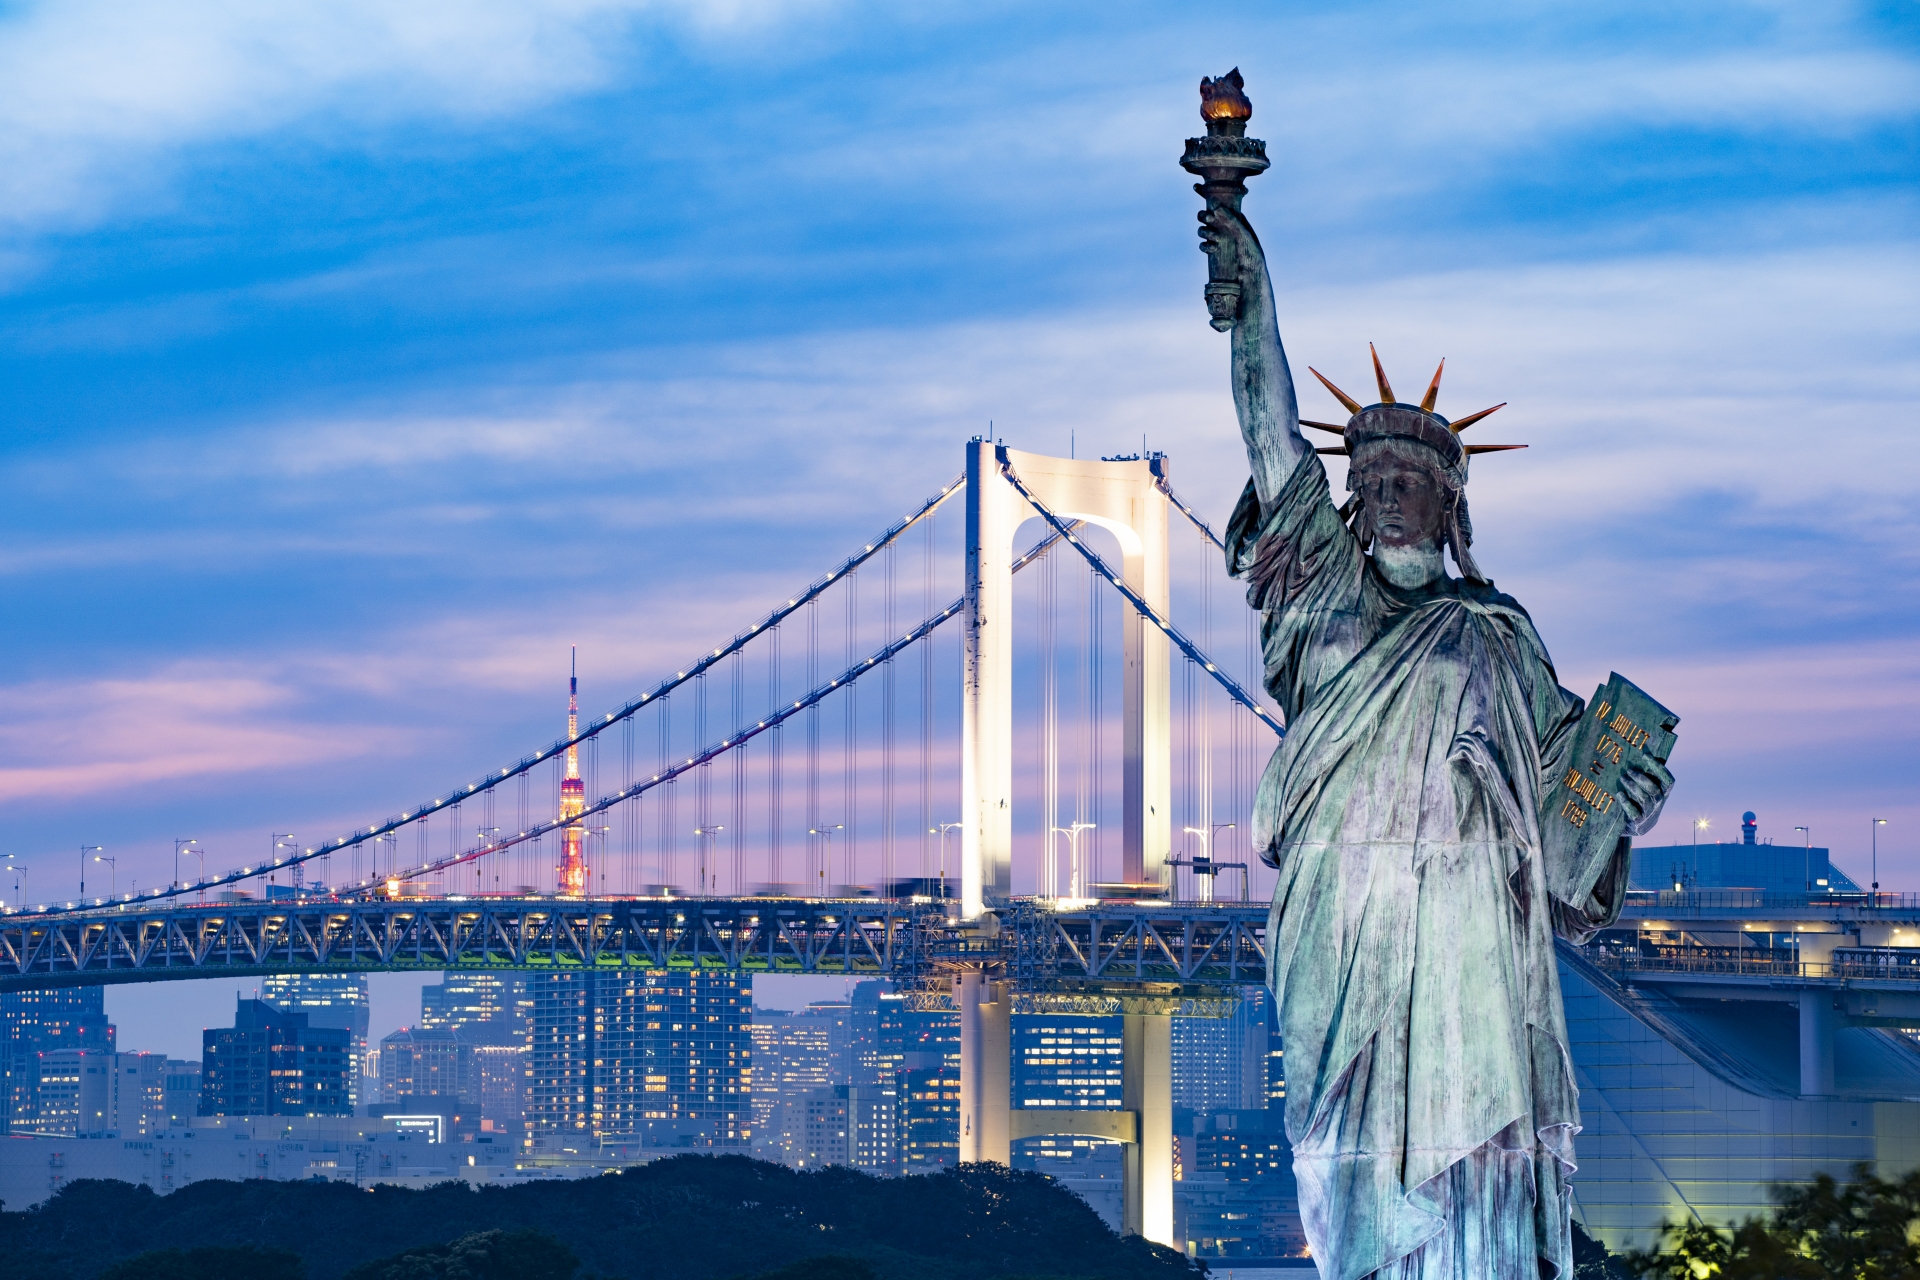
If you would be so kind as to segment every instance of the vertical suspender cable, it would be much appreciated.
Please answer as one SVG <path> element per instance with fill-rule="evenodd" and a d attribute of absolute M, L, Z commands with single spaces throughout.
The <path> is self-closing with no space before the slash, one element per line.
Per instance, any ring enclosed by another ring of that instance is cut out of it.
<path fill-rule="evenodd" d="M 856 757 L 858 685 L 850 682 L 840 693 L 845 701 L 844 714 L 842 778 L 843 792 L 842 806 L 844 883 L 850 886 L 858 882 L 855 873 L 857 796 L 856 791 Z M 842 670 L 851 670 L 858 659 L 857 636 L 858 574 L 848 574 L 842 583 L 846 595 L 844 632 L 845 656 Z"/>
<path fill-rule="evenodd" d="M 929 875 L 931 849 L 934 833 L 931 794 L 934 699 L 934 667 L 937 631 L 919 643 L 919 653 L 921 684 L 920 743 L 920 875 L 923 880 Z M 934 606 L 934 516 L 928 516 L 923 534 L 923 595 L 921 617 L 931 616 Z"/>
<path fill-rule="evenodd" d="M 744 896 L 746 889 L 744 874 L 744 842 L 746 837 L 745 788 L 746 750 L 744 744 L 732 751 L 732 801 L 730 821 L 731 829 L 732 880 L 735 896 Z M 743 723 L 744 707 L 743 687 L 744 675 L 744 655 L 736 652 L 730 665 L 731 693 L 729 722 L 737 727 Z"/>
<path fill-rule="evenodd" d="M 711 881 L 716 869 L 710 864 L 720 848 L 712 838 L 702 834 L 696 838 L 695 856 L 696 862 L 697 892 L 704 896 L 713 893 Z M 703 833 L 710 829 L 711 819 L 710 792 L 710 765 L 704 764 L 699 768 L 696 783 L 697 825 Z M 707 742 L 707 699 L 706 672 L 700 672 L 695 681 L 696 732 L 695 743 L 704 746 Z"/>
<path fill-rule="evenodd" d="M 768 864 L 771 882 L 777 886 L 784 883 L 783 850 L 782 836 L 783 830 L 782 782 L 783 778 L 783 723 L 774 727 L 768 752 L 769 762 L 769 785 L 767 789 L 768 839 Z M 769 637 L 768 678 L 768 706 L 776 709 L 780 706 L 781 630 L 776 624 Z"/>
<path fill-rule="evenodd" d="M 1058 562 L 1052 555 L 1043 553 L 1039 576 L 1040 672 L 1042 684 L 1042 770 L 1041 839 L 1042 859 L 1040 892 L 1045 896 L 1058 897 L 1061 892 L 1055 835 L 1059 820 L 1059 785 L 1057 612 Z"/>
<path fill-rule="evenodd" d="M 893 659 L 887 658 L 882 676 L 882 766 L 881 789 L 881 891 L 890 895 L 896 875 L 894 839 L 895 672 Z M 883 580 L 883 624 L 889 641 L 896 633 L 896 560 L 894 548 L 890 546 L 885 553 Z"/>
<path fill-rule="evenodd" d="M 1198 827 L 1208 833 L 1203 843 L 1210 858 L 1217 863 L 1222 855 L 1214 852 L 1213 801 L 1214 767 L 1210 709 L 1213 682 L 1199 678 L 1201 673 L 1195 673 L 1197 747 Z M 1212 583 L 1211 544 L 1204 540 L 1198 542 L 1199 560 L 1201 631 L 1200 647 L 1204 653 L 1212 654 L 1211 625 L 1211 597 Z M 1217 875 L 1211 878 L 1212 896 L 1217 898 L 1221 883 Z"/>
<path fill-rule="evenodd" d="M 819 893 L 825 885 L 825 870 L 821 865 L 821 837 L 816 834 L 821 825 L 819 810 L 819 713 L 817 704 L 807 708 L 806 822 L 809 833 L 808 840 L 807 876 L 810 893 Z M 807 688 L 818 687 L 819 636 L 818 631 L 818 600 L 807 605 L 808 633 Z"/>

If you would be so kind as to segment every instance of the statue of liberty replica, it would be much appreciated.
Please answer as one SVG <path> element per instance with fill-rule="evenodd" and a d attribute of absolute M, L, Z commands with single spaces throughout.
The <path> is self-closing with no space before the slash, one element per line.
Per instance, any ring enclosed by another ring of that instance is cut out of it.
<path fill-rule="evenodd" d="M 1286 732 L 1259 785 L 1252 822 L 1255 848 L 1279 873 L 1269 926 L 1269 973 L 1286 1046 L 1286 1116 L 1305 1227 L 1323 1280 L 1531 1280 L 1572 1275 L 1569 1188 L 1579 1116 L 1555 957 L 1555 936 L 1581 943 L 1616 920 L 1625 895 L 1631 837 L 1653 825 L 1673 781 L 1664 764 L 1674 717 L 1617 676 L 1590 705 L 1563 688 L 1528 613 L 1484 576 L 1474 556 L 1466 491 L 1471 457 L 1502 446 L 1462 444 L 1461 433 L 1486 413 L 1450 420 L 1438 413 L 1439 371 L 1417 403 L 1399 402 L 1375 355 L 1378 402 L 1364 406 L 1315 373 L 1350 415 L 1344 424 L 1301 422 L 1262 246 L 1240 209 L 1245 177 L 1267 168 L 1263 142 L 1244 136 L 1251 110 L 1238 71 L 1201 85 L 1208 136 L 1191 140 L 1183 164 L 1203 180 L 1200 238 L 1211 263 L 1207 299 L 1215 328 L 1231 332 L 1231 387 L 1253 474 L 1230 522 L 1226 554 L 1260 619 L 1265 686 L 1285 714 Z M 1347 457 L 1346 498 L 1336 504 L 1319 454 Z M 1341 437 L 1318 450 L 1301 437 L 1303 424 Z"/>

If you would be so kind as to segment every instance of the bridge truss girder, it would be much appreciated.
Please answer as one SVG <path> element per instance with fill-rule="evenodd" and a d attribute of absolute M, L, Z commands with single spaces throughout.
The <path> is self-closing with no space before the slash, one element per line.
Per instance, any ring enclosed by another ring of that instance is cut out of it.
<path fill-rule="evenodd" d="M 1155 1002 L 1169 1012 L 1216 1013 L 1233 989 L 1265 980 L 1264 909 L 1215 905 L 1141 907 L 1129 904 L 1056 912 L 1026 901 L 983 924 L 950 922 L 939 906 L 887 900 L 741 899 L 485 899 L 209 904 L 0 919 L 0 990 L 274 973 L 486 969 L 553 971 L 679 969 L 877 977 L 917 990 L 942 989 L 958 968 L 1002 973 L 1026 999 Z"/>

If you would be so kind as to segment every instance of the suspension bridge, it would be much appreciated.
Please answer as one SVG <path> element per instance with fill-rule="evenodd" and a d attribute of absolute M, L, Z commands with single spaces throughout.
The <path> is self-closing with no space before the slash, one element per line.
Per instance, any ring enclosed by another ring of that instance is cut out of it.
<path fill-rule="evenodd" d="M 275 835 L 271 857 L 139 892 L 24 905 L 0 913 L 0 989 L 296 971 L 671 968 L 888 977 L 920 1003 L 957 1009 L 962 1041 L 961 1159 L 1007 1159 L 1013 1136 L 1086 1132 L 1126 1139 L 1126 1224 L 1155 1240 L 1172 1240 L 1169 1016 L 1223 1016 L 1239 988 L 1265 980 L 1265 915 L 1254 860 L 1229 846 L 1281 725 L 1260 694 L 1253 618 L 1237 607 L 1233 661 L 1214 656 L 1211 596 L 1225 576 L 1220 537 L 1173 491 L 1163 454 L 1089 460 L 1044 457 L 976 438 L 967 445 L 964 472 L 910 513 L 740 631 L 602 716 L 581 720 L 574 683 L 566 736 L 378 821 L 306 846 Z M 1015 1007 L 1123 1016 L 1126 1124 L 1105 1113 L 1031 1115 L 1010 1109 L 1009 1017 Z M 936 521 L 952 500 L 965 506 L 960 555 L 942 555 Z M 1180 528 L 1192 567 L 1176 575 L 1171 543 Z M 942 592 L 942 569 L 959 562 L 959 592 Z"/>

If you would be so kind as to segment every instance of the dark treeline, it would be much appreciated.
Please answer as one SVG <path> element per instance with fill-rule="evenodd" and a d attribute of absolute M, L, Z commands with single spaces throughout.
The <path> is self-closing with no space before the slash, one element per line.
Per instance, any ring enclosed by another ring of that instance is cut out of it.
<path fill-rule="evenodd" d="M 218 1280 L 216 1259 L 252 1257 L 254 1275 L 279 1274 L 257 1250 L 296 1255 L 308 1280 L 446 1273 L 435 1260 L 537 1245 L 528 1232 L 541 1232 L 585 1276 L 637 1280 L 724 1280 L 793 1270 L 810 1259 L 833 1258 L 796 1274 L 871 1274 L 877 1280 L 992 1280 L 1002 1277 L 1120 1280 L 1184 1280 L 1199 1274 L 1178 1253 L 1112 1232 L 1084 1202 L 1039 1174 L 980 1164 L 925 1177 L 881 1179 L 837 1167 L 802 1173 L 742 1157 L 689 1155 L 598 1178 L 474 1190 L 456 1182 L 422 1190 L 315 1182 L 199 1182 L 164 1197 L 122 1182 L 75 1182 L 36 1210 L 0 1213 L 0 1280 L 150 1276 L 157 1280 L 181 1272 Z"/>

